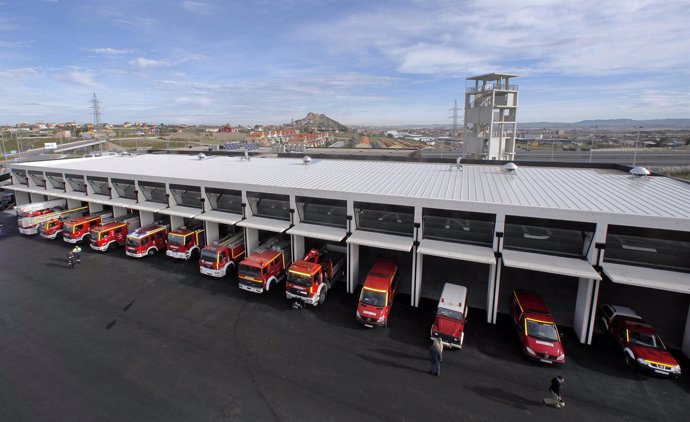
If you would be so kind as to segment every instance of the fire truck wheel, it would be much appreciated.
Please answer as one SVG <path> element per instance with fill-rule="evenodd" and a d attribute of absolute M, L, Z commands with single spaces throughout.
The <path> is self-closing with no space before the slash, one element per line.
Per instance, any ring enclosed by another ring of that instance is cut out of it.
<path fill-rule="evenodd" d="M 148 254 L 149 256 L 153 256 L 155 254 L 156 250 L 152 248 L 153 249 L 149 249 L 148 251 Z"/>
<path fill-rule="evenodd" d="M 323 304 L 325 301 L 327 294 L 327 289 L 323 287 L 320 293 L 318 302 L 319 304 Z"/>
<path fill-rule="evenodd" d="M 109 244 L 107 248 L 107 251 L 112 251 L 116 249 L 117 245 L 117 243 L 113 242 Z"/>
<path fill-rule="evenodd" d="M 626 365 L 631 369 L 634 370 L 636 369 L 635 361 L 631 356 L 626 353 L 625 358 Z"/>

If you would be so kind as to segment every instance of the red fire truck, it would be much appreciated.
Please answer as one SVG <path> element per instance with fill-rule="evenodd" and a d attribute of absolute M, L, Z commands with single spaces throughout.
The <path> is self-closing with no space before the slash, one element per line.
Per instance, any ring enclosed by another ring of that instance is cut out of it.
<path fill-rule="evenodd" d="M 127 235 L 131 232 L 139 228 L 140 224 L 139 216 L 135 214 L 129 214 L 120 217 L 115 221 L 91 228 L 90 243 L 90 247 L 95 250 L 102 251 L 109 251 L 121 246 L 125 245 Z"/>
<path fill-rule="evenodd" d="M 88 242 L 90 235 L 90 229 L 99 225 L 113 221 L 113 213 L 110 211 L 102 211 L 89 215 L 65 220 L 63 227 L 63 241 L 70 243 L 80 243 L 85 241 Z"/>
<path fill-rule="evenodd" d="M 37 217 L 37 221 L 44 218 L 48 219 L 41 222 L 39 228 L 39 233 L 41 237 L 52 240 L 62 234 L 64 220 L 80 217 L 89 210 L 87 206 L 83 206 L 69 210 L 59 211 L 53 214 L 47 214 L 43 216 Z"/>
<path fill-rule="evenodd" d="M 66 200 L 62 199 L 54 200 L 16 206 L 15 209 L 17 213 L 18 221 L 18 229 L 21 234 L 30 235 L 37 234 L 39 229 L 39 223 L 35 222 L 35 217 L 51 214 L 57 211 L 64 209 L 66 205 Z"/>
<path fill-rule="evenodd" d="M 199 222 L 192 225 L 181 227 L 168 233 L 166 255 L 175 258 L 189 260 L 190 258 L 199 256 L 201 248 L 205 243 L 205 233 L 202 222 Z"/>
<path fill-rule="evenodd" d="M 291 261 L 290 240 L 279 235 L 270 239 L 248 256 L 240 263 L 238 272 L 239 282 L 239 287 L 244 290 L 256 293 L 262 293 L 269 290 L 286 276 L 286 269 L 290 265 Z"/>
<path fill-rule="evenodd" d="M 138 258 L 148 255 L 153 255 L 159 250 L 166 248 L 167 240 L 167 234 L 169 229 L 168 225 L 155 224 L 138 229 L 126 237 L 126 255 Z"/>
<path fill-rule="evenodd" d="M 302 260 L 296 260 L 288 269 L 286 285 L 286 295 L 287 299 L 295 299 L 311 305 L 316 306 L 324 302 L 328 291 L 336 281 L 342 278 L 345 273 L 344 269 L 346 260 L 345 255 L 329 252 L 325 248 L 320 250 L 316 249 L 312 249 L 306 254 Z"/>
<path fill-rule="evenodd" d="M 201 252 L 199 264 L 201 274 L 209 275 L 215 277 L 223 277 L 234 270 L 239 262 L 245 255 L 244 234 L 242 230 L 237 233 L 226 236 L 210 245 L 204 247 Z"/>

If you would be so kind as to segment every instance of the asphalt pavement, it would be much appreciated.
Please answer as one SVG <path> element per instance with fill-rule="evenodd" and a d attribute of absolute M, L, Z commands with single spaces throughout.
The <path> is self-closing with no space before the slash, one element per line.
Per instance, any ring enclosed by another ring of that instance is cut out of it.
<path fill-rule="evenodd" d="M 409 296 L 397 297 L 388 328 L 364 329 L 355 322 L 356 296 L 345 293 L 341 283 L 320 307 L 294 310 L 280 289 L 261 296 L 239 290 L 235 278 L 217 279 L 200 275 L 194 262 L 176 262 L 163 254 L 138 260 L 126 257 L 122 249 L 106 254 L 84 248 L 81 264 L 69 271 L 66 260 L 69 244 L 19 235 L 12 215 L 0 213 L 0 224 L 5 224 L 5 233 L 0 235 L 0 421 L 417 421 L 421 420 L 538 421 L 556 418 L 561 421 L 603 420 L 610 421 L 653 420 L 686 421 L 689 408 L 690 372 L 686 359 L 682 363 L 685 374 L 677 381 L 649 377 L 627 370 L 619 351 L 603 337 L 596 337 L 593 346 L 579 345 L 573 332 L 566 329 L 563 336 L 568 361 L 564 368 L 545 367 L 525 360 L 520 354 L 517 337 L 508 317 L 502 315 L 497 325 L 486 324 L 483 310 L 470 309 L 464 350 L 446 351 L 440 378 L 428 374 L 429 329 L 434 317 L 434 303 L 424 299 L 420 308 L 409 307 Z M 561 373 L 566 379 L 563 390 L 567 408 L 555 409 L 542 406 L 551 378 Z"/>

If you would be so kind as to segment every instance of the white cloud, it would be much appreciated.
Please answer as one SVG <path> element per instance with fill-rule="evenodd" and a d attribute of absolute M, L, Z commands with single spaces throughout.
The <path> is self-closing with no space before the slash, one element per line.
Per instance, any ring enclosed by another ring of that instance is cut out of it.
<path fill-rule="evenodd" d="M 76 70 L 71 70 L 73 71 L 68 71 L 58 78 L 62 81 L 73 85 L 92 88 L 102 88 L 102 86 L 93 80 L 93 74 Z"/>
<path fill-rule="evenodd" d="M 210 4 L 206 2 L 202 1 L 185 0 L 181 2 L 180 6 L 184 9 L 190 12 L 205 15 L 209 15 L 213 13 L 214 7 Z"/>
<path fill-rule="evenodd" d="M 149 68 L 167 66 L 171 63 L 165 60 L 160 60 L 150 59 L 139 57 L 139 58 L 129 61 L 130 64 L 136 66 L 143 68 Z"/>
<path fill-rule="evenodd" d="M 29 67 L 25 67 L 23 68 L 18 68 L 12 69 L 0 70 L 0 85 L 9 85 L 18 83 L 22 82 L 31 77 L 39 74 L 36 69 Z"/>
<path fill-rule="evenodd" d="M 130 49 L 118 49 L 107 47 L 103 48 L 99 48 L 83 49 L 86 51 L 99 54 L 110 55 L 118 55 L 129 54 L 135 52 L 136 52 L 136 50 Z"/>

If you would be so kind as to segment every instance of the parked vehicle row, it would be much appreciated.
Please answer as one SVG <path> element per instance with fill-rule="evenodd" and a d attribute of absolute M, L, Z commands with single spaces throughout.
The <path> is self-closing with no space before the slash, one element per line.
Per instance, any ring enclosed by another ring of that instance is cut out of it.
<path fill-rule="evenodd" d="M 64 241 L 71 243 L 88 242 L 93 250 L 109 251 L 124 245 L 127 256 L 141 258 L 165 249 L 167 255 L 177 259 L 199 259 L 200 274 L 223 278 L 237 269 L 239 289 L 255 293 L 268 292 L 284 280 L 286 298 L 301 304 L 316 306 L 324 303 L 329 290 L 346 275 L 346 256 L 336 245 L 310 249 L 301 259 L 292 262 L 290 239 L 281 235 L 270 238 L 245 257 L 244 232 L 233 233 L 205 246 L 204 228 L 201 224 L 180 227 L 171 231 L 169 225 L 160 223 L 139 227 L 139 216 L 130 214 L 115 219 L 109 210 L 83 216 L 88 207 L 64 209 L 64 199 L 17 207 L 20 232 L 27 234 L 39 232 L 43 238 L 54 239 L 61 233 Z M 621 348 L 625 362 L 631 368 L 673 378 L 680 376 L 682 370 L 651 325 L 647 324 L 634 310 L 623 306 L 606 304 L 601 306 L 598 319 L 600 326 Z M 511 295 L 511 313 L 524 357 L 545 364 L 565 364 L 566 357 L 559 330 L 544 300 L 535 292 L 515 289 Z M 365 327 L 386 327 L 399 285 L 399 269 L 396 261 L 388 258 L 377 258 L 363 281 L 355 315 L 356 321 Z M 430 332 L 431 339 L 440 339 L 445 347 L 462 349 L 464 342 L 464 332 L 468 315 L 467 287 L 445 282 Z"/>

